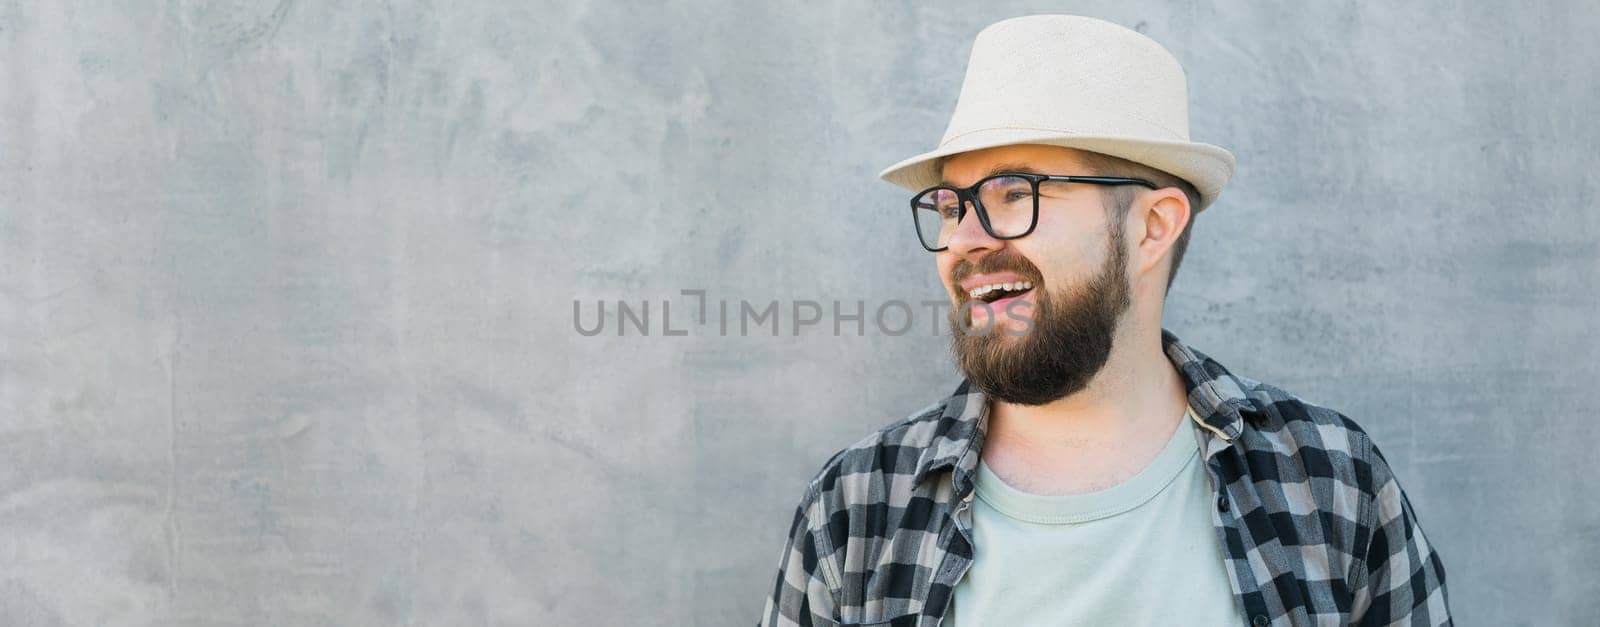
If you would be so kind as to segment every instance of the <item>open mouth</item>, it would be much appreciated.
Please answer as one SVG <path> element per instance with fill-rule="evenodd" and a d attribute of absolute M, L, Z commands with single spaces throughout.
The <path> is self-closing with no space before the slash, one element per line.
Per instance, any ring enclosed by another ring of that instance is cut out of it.
<path fill-rule="evenodd" d="M 970 290 L 968 294 L 972 299 L 990 303 L 1023 294 L 1031 290 L 1033 286 L 1030 281 L 1019 281 L 1015 282 L 1005 282 L 989 284 L 976 287 Z"/>

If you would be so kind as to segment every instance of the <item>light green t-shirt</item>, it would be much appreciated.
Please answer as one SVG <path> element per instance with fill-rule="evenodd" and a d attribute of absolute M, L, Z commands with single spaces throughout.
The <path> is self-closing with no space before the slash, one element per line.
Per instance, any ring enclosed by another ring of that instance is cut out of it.
<path fill-rule="evenodd" d="M 1156 458 L 1132 478 L 1110 488 L 1083 494 L 1049 496 L 1027 493 L 1007 485 L 980 460 L 971 507 L 975 560 L 957 586 L 944 624 L 950 627 L 1056 625 L 1240 625 L 1248 623 L 1236 607 L 1210 511 L 1216 502 L 1201 458 L 1194 426 L 1185 419 Z"/>

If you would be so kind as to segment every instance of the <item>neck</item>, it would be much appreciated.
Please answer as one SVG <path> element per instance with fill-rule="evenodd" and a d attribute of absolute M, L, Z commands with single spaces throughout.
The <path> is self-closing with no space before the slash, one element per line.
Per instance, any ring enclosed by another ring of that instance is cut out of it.
<path fill-rule="evenodd" d="M 1117 330 L 1112 352 L 1104 366 L 1083 390 L 1044 405 L 1024 406 L 991 400 L 987 439 L 996 444 L 1011 445 L 1052 457 L 1066 450 L 1087 449 L 1113 451 L 1137 448 L 1141 442 L 1164 442 L 1184 417 L 1187 394 L 1180 376 L 1163 353 L 1159 325 L 1141 325 L 1129 320 Z"/>

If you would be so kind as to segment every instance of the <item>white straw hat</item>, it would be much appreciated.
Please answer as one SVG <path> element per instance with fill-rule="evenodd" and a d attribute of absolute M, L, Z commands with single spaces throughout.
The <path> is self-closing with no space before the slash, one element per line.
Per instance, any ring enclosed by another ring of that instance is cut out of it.
<path fill-rule="evenodd" d="M 956 108 L 937 148 L 884 169 L 879 177 L 914 192 L 942 183 L 934 160 L 952 154 L 1011 144 L 1046 144 L 1086 150 L 1115 156 L 1168 172 L 1193 184 L 1202 198 L 1196 213 L 1212 203 L 1232 174 L 1235 163 L 1234 155 L 1219 146 L 1189 141 L 1186 74 L 1174 56 L 1159 43 L 1131 29 L 1102 20 L 1074 15 L 1034 15 L 1008 19 L 989 25 L 976 35 Z"/>

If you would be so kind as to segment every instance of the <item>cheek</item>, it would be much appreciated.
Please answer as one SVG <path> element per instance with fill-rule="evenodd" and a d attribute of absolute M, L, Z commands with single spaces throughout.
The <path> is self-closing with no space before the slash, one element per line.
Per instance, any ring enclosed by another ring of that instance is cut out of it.
<path fill-rule="evenodd" d="M 937 253 L 936 261 L 936 265 L 940 280 L 946 289 L 953 294 L 955 289 L 950 281 L 953 269 L 957 262 L 956 256 L 952 253 L 946 252 Z"/>
<path fill-rule="evenodd" d="M 955 254 L 950 253 L 950 251 L 945 251 L 934 258 L 934 266 L 938 267 L 939 271 L 939 280 L 949 286 L 950 280 L 950 270 L 955 270 Z"/>
<path fill-rule="evenodd" d="M 1039 218 L 1032 235 L 1020 241 L 1034 240 L 1047 241 L 1060 245 L 1078 241 L 1085 235 L 1103 227 L 1097 220 L 1092 220 L 1089 212 L 1096 210 L 1090 207 L 1068 204 L 1041 207 Z"/>
<path fill-rule="evenodd" d="M 1102 236 L 1104 225 L 1076 218 L 1064 211 L 1042 211 L 1034 232 L 1027 237 L 1012 243 L 1019 251 L 1035 264 L 1048 282 L 1055 283 L 1085 275 L 1103 261 L 1105 242 Z"/>

